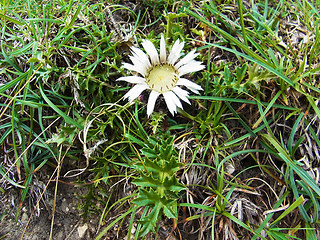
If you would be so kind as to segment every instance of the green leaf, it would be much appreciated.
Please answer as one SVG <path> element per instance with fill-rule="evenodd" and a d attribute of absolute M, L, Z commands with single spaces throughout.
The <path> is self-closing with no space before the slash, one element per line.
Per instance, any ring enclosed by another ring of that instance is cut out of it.
<path fill-rule="evenodd" d="M 101 231 L 99 235 L 95 238 L 95 240 L 99 240 L 100 239 L 106 234 L 109 229 L 110 229 L 118 222 L 122 219 L 123 219 L 128 215 L 131 213 L 133 213 L 137 211 L 137 207 L 134 207 L 132 208 L 118 217 L 108 225 L 105 229 Z"/>
<path fill-rule="evenodd" d="M 274 225 L 287 215 L 293 211 L 293 210 L 299 206 L 304 203 L 305 200 L 302 195 L 291 204 L 290 205 L 278 218 L 271 223 L 271 225 Z"/>
<path fill-rule="evenodd" d="M 307 228 L 306 231 L 306 240 L 316 240 L 318 239 L 316 233 L 317 230 L 313 227 L 312 226 L 310 223 L 305 223 L 305 227 Z"/>
<path fill-rule="evenodd" d="M 166 189 L 173 192 L 178 192 L 186 189 L 186 187 L 177 181 L 176 176 L 172 176 L 170 179 L 166 178 L 163 184 Z"/>
<path fill-rule="evenodd" d="M 176 219 L 178 215 L 177 210 L 177 203 L 175 200 L 171 200 L 171 201 L 165 198 L 159 198 L 154 195 L 154 192 L 150 191 L 149 193 L 147 192 L 142 193 L 149 198 L 153 196 L 153 206 L 151 212 L 146 216 L 142 218 L 139 222 L 142 226 L 142 228 L 139 235 L 142 237 L 151 231 L 155 232 L 154 231 L 158 222 L 160 218 L 160 215 L 163 211 L 163 214 L 169 218 L 174 218 Z"/>
<path fill-rule="evenodd" d="M 28 72 L 24 72 L 26 73 L 23 73 L 18 77 L 11 81 L 5 84 L 1 85 L 0 89 L 0 93 L 2 93 L 6 91 L 8 89 L 14 86 L 19 82 L 27 79 L 28 75 Z"/>
<path fill-rule="evenodd" d="M 149 147 L 145 147 L 141 149 L 141 153 L 147 157 L 150 158 L 154 159 L 152 158 L 157 158 L 158 156 L 158 155 L 155 149 L 153 147 L 153 149 Z"/>
<path fill-rule="evenodd" d="M 137 197 L 133 201 L 133 203 L 139 206 L 148 206 L 146 205 L 154 206 L 160 199 L 159 195 L 152 189 L 151 188 L 148 192 L 146 189 L 139 189 L 139 193 Z"/>
<path fill-rule="evenodd" d="M 23 189 L 26 187 L 24 186 L 23 186 L 17 183 L 13 180 L 8 177 L 7 175 L 7 171 L 4 167 L 0 166 L 0 174 L 2 177 L 2 179 L 4 179 L 14 186 L 15 186 L 19 188 Z"/>
<path fill-rule="evenodd" d="M 52 102 L 46 95 L 43 90 L 43 88 L 42 84 L 39 84 L 39 86 L 40 92 L 43 98 L 51 108 L 63 117 L 64 119 L 68 124 L 76 126 L 78 129 L 83 130 L 84 126 L 80 124 L 71 118 L 67 115 L 61 110 L 56 106 Z"/>
<path fill-rule="evenodd" d="M 146 176 L 148 175 L 142 175 L 140 178 L 136 179 L 133 181 L 131 182 L 134 184 L 141 187 L 154 187 L 152 188 L 162 187 L 162 183 L 155 179 L 150 175 Z"/>
<path fill-rule="evenodd" d="M 271 239 L 280 240 L 296 239 L 300 239 L 300 238 L 292 236 L 291 236 L 288 234 L 281 232 L 279 231 L 281 230 L 283 230 L 278 228 L 276 229 L 266 229 L 266 232 Z"/>
<path fill-rule="evenodd" d="M 57 143 L 58 146 L 62 144 L 63 142 L 67 142 L 68 144 L 72 144 L 74 136 L 76 135 L 77 131 L 78 130 L 74 127 L 62 127 L 57 134 L 53 134 L 51 138 L 46 141 L 46 143 Z"/>
<path fill-rule="evenodd" d="M 271 136 L 266 134 L 262 134 L 262 137 L 272 144 L 278 152 L 278 156 L 290 167 L 298 174 L 300 178 L 304 181 L 315 191 L 318 196 L 320 196 L 320 189 L 319 187 L 307 172 L 298 165 L 297 162 L 292 159 L 291 158 L 289 154 L 281 145 L 278 141 Z"/>
<path fill-rule="evenodd" d="M 311 95 L 306 94 L 305 95 L 308 100 L 310 104 L 314 110 L 318 117 L 319 119 L 320 117 L 320 112 L 319 107 L 318 107 L 316 102 L 314 101 L 313 97 L 309 96 Z"/>
<path fill-rule="evenodd" d="M 6 20 L 18 25 L 24 25 L 24 23 L 19 21 L 16 19 L 9 16 L 5 15 L 1 13 L 0 14 L 0 18 L 4 18 Z"/>
<path fill-rule="evenodd" d="M 237 224 L 250 232 L 252 232 L 256 235 L 260 237 L 262 239 L 267 239 L 265 238 L 261 235 L 252 229 L 247 225 L 243 222 L 239 220 L 239 219 L 227 212 L 222 212 L 222 216 L 223 215 L 231 220 Z"/>
<path fill-rule="evenodd" d="M 129 133 L 125 133 L 125 137 L 129 140 L 141 146 L 142 147 L 143 147 L 147 144 L 142 141 L 136 138 L 130 134 Z"/>
<path fill-rule="evenodd" d="M 155 205 L 155 206 L 150 213 L 146 217 L 139 221 L 139 223 L 143 226 L 139 234 L 141 238 L 151 231 L 155 231 L 156 224 L 158 221 L 159 215 L 163 207 L 161 202 L 159 200 Z"/>
<path fill-rule="evenodd" d="M 170 202 L 165 202 L 167 203 L 163 204 L 163 212 L 168 218 L 172 218 L 176 219 L 178 217 L 177 208 L 177 202 L 174 200 Z"/>

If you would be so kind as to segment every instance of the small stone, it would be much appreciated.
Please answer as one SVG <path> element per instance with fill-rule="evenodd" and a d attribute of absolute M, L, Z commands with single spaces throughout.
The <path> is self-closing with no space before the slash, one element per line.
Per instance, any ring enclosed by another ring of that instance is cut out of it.
<path fill-rule="evenodd" d="M 131 229 L 131 234 L 134 235 L 136 231 L 136 228 L 133 226 Z"/>
<path fill-rule="evenodd" d="M 231 163 L 227 162 L 225 164 L 225 172 L 230 173 L 228 174 L 232 174 L 235 170 L 235 168 Z"/>
<path fill-rule="evenodd" d="M 24 223 L 26 223 L 28 221 L 28 217 L 27 213 L 23 213 L 21 217 L 21 221 Z"/>
<path fill-rule="evenodd" d="M 87 232 L 88 226 L 86 223 L 82 226 L 78 227 L 77 232 L 78 230 L 78 234 L 80 239 L 84 237 L 85 235 L 86 230 Z"/>
<path fill-rule="evenodd" d="M 65 198 L 62 200 L 61 207 L 62 211 L 67 213 L 68 211 L 69 213 L 70 208 L 69 210 L 68 204 Z"/>

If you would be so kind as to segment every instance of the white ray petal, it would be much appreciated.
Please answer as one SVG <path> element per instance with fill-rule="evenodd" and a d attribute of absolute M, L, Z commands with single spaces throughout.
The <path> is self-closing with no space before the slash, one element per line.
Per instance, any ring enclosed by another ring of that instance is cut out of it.
<path fill-rule="evenodd" d="M 124 95 L 124 99 L 128 98 L 129 100 L 129 102 L 131 102 L 135 99 L 145 90 L 149 88 L 148 85 L 144 84 L 137 84 Z"/>
<path fill-rule="evenodd" d="M 166 61 L 166 49 L 165 40 L 163 34 L 161 34 L 160 45 L 160 62 L 163 63 Z"/>
<path fill-rule="evenodd" d="M 131 53 L 134 55 L 129 56 L 130 59 L 134 66 L 136 66 L 136 68 L 140 69 L 144 72 L 147 72 L 148 69 L 150 69 L 151 65 L 148 59 L 147 62 L 134 53 Z"/>
<path fill-rule="evenodd" d="M 200 95 L 200 92 L 198 90 L 191 88 L 193 87 L 188 87 L 188 89 L 192 91 L 194 93 L 198 95 Z"/>
<path fill-rule="evenodd" d="M 145 83 L 146 79 L 145 81 L 145 78 L 136 76 L 123 76 L 125 77 L 121 77 L 116 80 L 117 81 L 124 81 L 135 84 L 141 84 Z"/>
<path fill-rule="evenodd" d="M 142 43 L 143 46 L 145 50 L 148 54 L 151 60 L 151 63 L 154 64 L 154 65 L 159 63 L 159 57 L 158 53 L 156 49 L 150 40 L 144 40 Z"/>
<path fill-rule="evenodd" d="M 193 50 L 190 52 L 178 62 L 175 66 L 177 68 L 181 67 L 181 66 L 186 64 L 190 62 L 199 55 L 199 53 L 195 53 L 196 50 Z"/>
<path fill-rule="evenodd" d="M 149 59 L 145 60 L 145 59 L 138 56 L 138 55 L 134 53 L 133 52 L 131 56 L 129 56 L 129 57 L 131 61 L 134 64 L 132 65 L 136 65 L 138 64 L 142 65 L 146 68 L 152 67 L 151 66 Z"/>
<path fill-rule="evenodd" d="M 147 54 L 146 54 L 140 49 L 136 47 L 132 46 L 131 48 L 133 56 L 143 64 L 145 64 L 147 68 L 151 67 L 151 65 L 148 57 Z"/>
<path fill-rule="evenodd" d="M 177 83 L 176 85 L 182 86 L 181 85 L 186 87 L 192 91 L 193 92 L 197 94 L 200 94 L 198 90 L 203 90 L 201 86 L 189 80 L 184 78 L 180 78 Z"/>
<path fill-rule="evenodd" d="M 184 90 L 179 87 L 175 86 L 177 87 L 175 87 L 171 90 L 181 99 L 185 102 L 189 104 L 191 104 L 188 98 L 186 98 L 190 95 L 189 94 L 188 92 Z"/>
<path fill-rule="evenodd" d="M 179 76 L 182 76 L 188 73 L 195 72 L 196 72 L 205 68 L 205 66 L 201 64 L 203 63 L 198 61 L 193 60 L 188 63 L 184 65 L 178 69 Z"/>
<path fill-rule="evenodd" d="M 155 105 L 157 99 L 160 94 L 161 93 L 152 90 L 149 96 L 148 100 L 147 109 L 147 113 L 148 117 L 151 115 L 154 109 Z"/>
<path fill-rule="evenodd" d="M 133 65 L 128 63 L 124 63 L 123 66 L 125 68 L 129 70 L 134 71 L 139 73 L 143 76 L 147 75 L 146 74 L 146 70 L 147 71 L 146 67 L 140 64 L 137 64 Z"/>
<path fill-rule="evenodd" d="M 169 109 L 172 114 L 173 116 L 174 114 L 172 112 L 176 113 L 176 107 L 178 107 L 182 109 L 183 109 L 183 107 L 179 99 L 172 91 L 168 91 L 168 92 L 163 93 L 163 95 L 165 99 L 167 105 Z M 173 111 L 172 111 L 173 109 L 175 110 Z M 170 105 L 167 104 L 169 103 Z M 174 108 L 173 107 L 174 105 Z M 170 109 L 171 107 L 171 110 Z"/>
<path fill-rule="evenodd" d="M 183 109 L 182 103 L 181 103 L 179 98 L 171 91 L 169 91 L 168 94 L 169 94 L 171 98 L 174 102 L 176 105 L 177 106 L 182 109 Z"/>
<path fill-rule="evenodd" d="M 180 54 L 183 48 L 184 44 L 182 41 L 181 44 L 179 38 L 174 44 L 168 57 L 168 63 L 173 65 L 177 60 L 180 56 Z"/>
<path fill-rule="evenodd" d="M 171 92 L 166 92 L 164 93 L 163 94 L 164 98 L 167 106 L 171 114 L 174 116 L 174 115 L 176 112 L 176 104 L 175 104 L 173 99 L 172 99 L 170 94 L 169 93 Z"/>
<path fill-rule="evenodd" d="M 129 56 L 130 59 L 134 66 L 136 66 L 136 68 L 143 69 L 147 69 L 145 70 L 149 69 L 149 65 L 145 62 L 141 61 L 141 60 L 137 55 L 133 53 L 133 55 Z"/>

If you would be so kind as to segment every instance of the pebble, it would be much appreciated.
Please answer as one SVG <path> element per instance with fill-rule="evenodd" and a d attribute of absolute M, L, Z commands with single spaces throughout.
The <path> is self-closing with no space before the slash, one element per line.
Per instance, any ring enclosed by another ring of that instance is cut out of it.
<path fill-rule="evenodd" d="M 61 207 L 62 211 L 68 213 L 70 209 L 69 210 L 68 204 L 65 198 L 62 200 Z"/>
<path fill-rule="evenodd" d="M 77 230 L 78 232 L 79 238 L 82 239 L 85 235 L 86 230 L 87 232 L 88 226 L 86 222 L 83 226 L 79 226 Z"/>
<path fill-rule="evenodd" d="M 21 217 L 21 221 L 24 223 L 26 223 L 28 220 L 28 214 L 27 213 L 23 213 Z"/>

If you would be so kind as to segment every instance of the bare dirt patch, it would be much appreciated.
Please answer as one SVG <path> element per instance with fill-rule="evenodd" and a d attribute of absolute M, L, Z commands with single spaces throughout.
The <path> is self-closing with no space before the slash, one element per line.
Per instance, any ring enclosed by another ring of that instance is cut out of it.
<path fill-rule="evenodd" d="M 11 189 L 3 194 L 2 193 L 0 210 L 2 217 L 0 224 L 0 239 L 17 239 L 36 240 L 49 239 L 52 223 L 54 204 L 54 188 L 55 182 L 51 182 L 37 208 L 36 205 L 31 196 L 25 202 L 22 207 L 19 215 L 16 221 L 16 214 L 18 209 L 19 189 Z M 92 239 L 95 234 L 98 220 L 93 218 L 87 221 L 85 221 L 81 215 L 81 211 L 79 208 L 79 196 L 85 194 L 86 188 L 80 188 L 60 183 L 59 182 L 58 191 L 54 213 L 53 229 L 52 234 L 52 239 L 62 240 L 69 239 Z"/>

